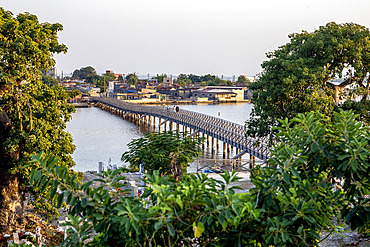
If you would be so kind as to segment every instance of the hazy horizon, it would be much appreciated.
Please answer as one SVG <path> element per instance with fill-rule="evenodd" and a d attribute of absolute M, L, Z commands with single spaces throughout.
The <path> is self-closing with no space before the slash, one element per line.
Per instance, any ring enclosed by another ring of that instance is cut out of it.
<path fill-rule="evenodd" d="M 370 16 L 367 12 L 370 7 L 370 1 L 366 0 L 345 1 L 341 0 L 283 0 L 279 1 L 267 0 L 256 1 L 238 0 L 223 1 L 219 0 L 171 0 L 107 0 L 103 1 L 89 0 L 2 0 L 2 7 L 15 15 L 26 12 L 37 15 L 40 22 L 61 23 L 65 29 L 58 34 L 61 42 L 67 45 L 69 53 L 56 56 L 58 74 L 67 75 L 82 67 L 93 66 L 99 74 L 109 70 L 125 74 L 136 72 L 140 75 L 153 75 L 163 73 L 177 75 L 181 73 L 202 75 L 207 74 L 229 77 L 241 75 L 254 76 L 262 71 L 260 64 L 266 59 L 265 54 L 274 50 L 289 41 L 288 35 L 306 30 L 310 32 L 332 21 L 339 23 L 351 22 L 370 27 Z"/>

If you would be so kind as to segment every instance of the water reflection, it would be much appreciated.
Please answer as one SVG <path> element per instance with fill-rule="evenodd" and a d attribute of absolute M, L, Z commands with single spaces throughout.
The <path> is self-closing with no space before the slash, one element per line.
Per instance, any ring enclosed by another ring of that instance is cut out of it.
<path fill-rule="evenodd" d="M 150 131 L 154 131 L 153 127 L 139 127 L 128 121 L 124 120 L 120 117 L 109 113 L 98 108 L 78 108 L 72 117 L 72 121 L 67 124 L 67 130 L 72 134 L 74 143 L 77 147 L 72 157 L 76 163 L 74 169 L 80 171 L 93 170 L 97 170 L 98 162 L 103 162 L 107 164 L 110 158 L 112 163 L 121 166 L 125 164 L 120 160 L 122 153 L 128 150 L 127 145 L 132 139 L 143 137 L 146 132 Z M 199 112 L 213 116 L 220 114 L 222 118 L 242 125 L 249 116 L 252 106 L 251 104 L 221 104 L 219 105 L 182 105 L 181 108 Z M 220 141 L 218 148 L 205 145 L 203 157 L 208 158 L 224 159 L 223 145 Z M 228 157 L 233 157 L 236 151 L 234 147 L 230 152 Z M 158 131 L 158 121 L 157 119 L 155 130 Z M 184 129 L 180 126 L 180 132 Z M 174 127 L 176 130 L 176 123 Z"/>

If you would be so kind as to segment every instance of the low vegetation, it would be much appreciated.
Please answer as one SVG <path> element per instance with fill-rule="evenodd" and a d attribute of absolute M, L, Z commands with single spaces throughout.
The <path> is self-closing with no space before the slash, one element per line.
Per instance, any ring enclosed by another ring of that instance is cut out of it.
<path fill-rule="evenodd" d="M 369 218 L 369 200 L 363 196 L 370 194 L 370 182 L 368 178 L 370 167 L 369 129 L 356 120 L 356 115 L 351 112 L 341 111 L 330 119 L 318 113 L 302 114 L 290 121 L 282 120 L 278 136 L 281 142 L 274 147 L 268 167 L 262 168 L 253 176 L 252 181 L 256 187 L 246 193 L 236 194 L 230 183 L 238 179 L 235 174 L 223 173 L 224 181 L 216 181 L 203 174 L 193 175 L 179 181 L 174 180 L 167 175 L 162 176 L 156 171 L 146 176 L 147 189 L 140 199 L 126 196 L 120 170 L 104 172 L 101 176 L 99 188 L 90 187 L 92 182 L 80 184 L 67 172 L 67 168 L 58 166 L 56 157 L 41 155 L 33 157 L 38 168 L 32 172 L 31 186 L 40 190 L 49 185 L 53 188 L 47 196 L 60 208 L 64 199 L 71 205 L 69 212 L 70 224 L 75 230 L 70 229 L 70 235 L 65 244 L 72 246 L 179 246 L 195 244 L 203 246 L 314 246 L 318 244 L 321 231 L 333 232 L 336 228 L 335 224 L 340 224 L 344 221 L 354 229 L 366 225 Z M 341 181 L 342 190 L 333 190 L 333 181 Z M 97 234 L 90 243 L 84 244 L 85 239 L 91 238 L 93 229 Z M 64 192 L 58 196 L 56 192 L 58 188 Z"/>

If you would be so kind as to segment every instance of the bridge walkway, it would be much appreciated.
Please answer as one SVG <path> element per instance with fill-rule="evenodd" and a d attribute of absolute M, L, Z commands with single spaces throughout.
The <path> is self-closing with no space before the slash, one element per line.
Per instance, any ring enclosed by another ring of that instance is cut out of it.
<path fill-rule="evenodd" d="M 246 136 L 246 131 L 245 126 L 225 120 L 221 118 L 211 116 L 204 114 L 183 109 L 181 109 L 177 112 L 167 108 L 166 106 L 150 106 L 130 103 L 112 98 L 106 98 L 92 97 L 91 100 L 102 103 L 103 104 L 111 109 L 110 111 L 122 111 L 126 114 L 138 114 L 142 118 L 148 116 L 156 117 L 162 119 L 162 124 L 166 121 L 182 125 L 196 131 L 212 137 L 240 150 L 239 155 L 237 155 L 233 158 L 238 158 L 247 153 L 266 162 L 270 157 L 270 152 L 267 140 L 266 138 L 254 138 Z"/>

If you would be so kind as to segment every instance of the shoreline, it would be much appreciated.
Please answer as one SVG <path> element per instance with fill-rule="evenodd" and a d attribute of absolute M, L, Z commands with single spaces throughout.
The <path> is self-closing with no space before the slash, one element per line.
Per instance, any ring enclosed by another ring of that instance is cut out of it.
<path fill-rule="evenodd" d="M 202 101 L 182 100 L 178 100 L 158 101 L 153 101 L 133 100 L 122 100 L 122 101 L 130 103 L 146 105 L 209 105 L 228 104 L 244 104 L 246 103 L 251 104 L 251 100 L 247 100 L 229 101 L 222 101 L 212 100 Z M 91 103 L 86 103 L 86 105 L 91 105 Z"/>

